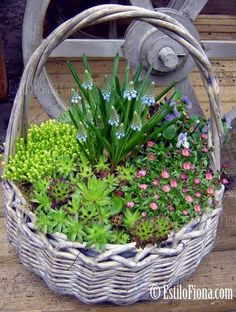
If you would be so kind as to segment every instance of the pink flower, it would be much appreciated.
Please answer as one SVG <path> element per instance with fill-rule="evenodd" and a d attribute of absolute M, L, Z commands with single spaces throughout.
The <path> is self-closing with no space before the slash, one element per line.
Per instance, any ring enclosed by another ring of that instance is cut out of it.
<path fill-rule="evenodd" d="M 188 203 L 192 203 L 193 201 L 193 197 L 189 195 L 187 195 L 186 194 L 185 199 Z"/>
<path fill-rule="evenodd" d="M 115 194 L 119 197 L 123 197 L 124 196 L 124 192 L 120 191 L 117 191 Z"/>
<path fill-rule="evenodd" d="M 187 193 L 188 191 L 188 189 L 187 188 L 183 188 L 182 191 L 183 193 Z"/>
<path fill-rule="evenodd" d="M 146 175 L 147 171 L 145 170 L 139 170 L 136 176 L 139 178 L 144 177 Z"/>
<path fill-rule="evenodd" d="M 207 140 L 207 135 L 203 133 L 201 136 L 201 138 L 205 140 L 206 138 Z"/>
<path fill-rule="evenodd" d="M 169 192 L 170 192 L 171 188 L 167 183 L 166 185 L 164 185 L 162 189 L 164 190 L 162 191 Z"/>
<path fill-rule="evenodd" d="M 148 147 L 152 147 L 156 144 L 152 141 L 148 141 L 147 144 Z"/>
<path fill-rule="evenodd" d="M 211 179 L 212 181 L 213 177 L 211 172 L 207 172 L 209 173 L 206 173 L 206 179 L 210 181 Z"/>
<path fill-rule="evenodd" d="M 182 213 L 184 215 L 188 215 L 188 211 L 187 210 L 183 210 Z"/>
<path fill-rule="evenodd" d="M 190 155 L 189 149 L 186 148 L 182 150 L 182 155 L 186 157 L 189 157 Z"/>
<path fill-rule="evenodd" d="M 195 166 L 193 165 L 191 165 L 191 170 L 195 170 Z"/>
<path fill-rule="evenodd" d="M 128 202 L 127 205 L 128 208 L 133 208 L 134 206 L 134 202 Z"/>
<path fill-rule="evenodd" d="M 229 184 L 229 183 L 228 179 L 224 178 L 222 181 L 223 184 Z"/>
<path fill-rule="evenodd" d="M 201 180 L 197 178 L 195 178 L 194 181 L 195 184 L 200 184 L 201 182 Z"/>
<path fill-rule="evenodd" d="M 147 213 L 145 211 L 140 214 L 144 217 L 148 216 L 147 215 Z"/>
<path fill-rule="evenodd" d="M 154 180 L 152 183 L 153 186 L 158 186 L 159 185 L 159 181 L 158 180 Z"/>
<path fill-rule="evenodd" d="M 170 212 L 171 211 L 175 211 L 175 207 L 171 204 L 169 207 Z"/>
<path fill-rule="evenodd" d="M 187 162 L 183 163 L 183 168 L 186 170 L 190 170 L 192 166 L 191 163 Z"/>
<path fill-rule="evenodd" d="M 148 156 L 148 160 L 151 161 L 155 160 L 155 154 L 154 153 L 150 153 Z"/>
<path fill-rule="evenodd" d="M 197 198 L 201 197 L 201 193 L 200 192 L 196 192 L 195 195 Z"/>
<path fill-rule="evenodd" d="M 155 194 L 154 197 L 155 199 L 159 199 L 160 197 L 160 195 L 159 194 Z"/>
<path fill-rule="evenodd" d="M 194 209 L 196 212 L 200 212 L 201 210 L 201 206 L 198 204 L 197 203 L 194 207 Z"/>
<path fill-rule="evenodd" d="M 212 187 L 208 187 L 207 192 L 209 195 L 213 195 L 214 193 L 214 189 Z"/>
<path fill-rule="evenodd" d="M 176 180 L 171 180 L 170 183 L 171 187 L 176 188 L 178 187 L 178 184 Z"/>
<path fill-rule="evenodd" d="M 149 207 L 153 210 L 154 210 L 158 209 L 158 205 L 154 202 L 150 203 Z"/>
<path fill-rule="evenodd" d="M 143 184 L 139 185 L 139 186 L 141 190 L 146 190 L 148 187 L 148 185 L 146 184 Z"/>
<path fill-rule="evenodd" d="M 202 152 L 208 153 L 206 152 L 208 152 L 208 148 L 204 147 L 202 148 Z"/>
<path fill-rule="evenodd" d="M 169 175 L 168 171 L 164 170 L 161 174 L 162 177 L 166 179 L 168 179 L 170 177 L 170 173 Z"/>
<path fill-rule="evenodd" d="M 187 180 L 187 175 L 185 174 L 181 174 L 180 178 L 183 180 Z"/>

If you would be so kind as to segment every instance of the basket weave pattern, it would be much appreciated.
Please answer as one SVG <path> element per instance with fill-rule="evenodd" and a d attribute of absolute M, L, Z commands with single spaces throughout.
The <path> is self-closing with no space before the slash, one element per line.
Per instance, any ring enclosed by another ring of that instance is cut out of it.
<path fill-rule="evenodd" d="M 210 214 L 206 214 L 192 221 L 177 233 L 171 233 L 167 241 L 159 246 L 147 246 L 143 249 L 137 249 L 134 243 L 123 245 L 107 245 L 106 250 L 101 254 L 83 244 L 68 241 L 64 234 L 51 234 L 46 236 L 36 230 L 34 225 L 35 215 L 28 209 L 28 205 L 17 186 L 9 181 L 4 181 L 5 209 L 8 236 L 10 241 L 15 246 L 23 264 L 29 269 L 42 277 L 50 288 L 58 293 L 74 295 L 80 300 L 86 303 L 97 303 L 107 301 L 119 304 L 130 304 L 139 300 L 150 299 L 149 289 L 153 285 L 160 285 L 162 292 L 164 285 L 173 285 L 194 271 L 203 257 L 212 249 L 215 239 L 220 214 L 222 207 L 223 188 L 215 194 L 214 204 L 216 209 Z M 202 47 L 188 32 L 185 28 L 174 19 L 165 14 L 136 7 L 113 5 L 103 5 L 98 7 L 94 7 L 78 15 L 61 25 L 46 39 L 42 43 L 32 56 L 26 66 L 14 104 L 8 128 L 5 151 L 5 161 L 7 162 L 10 155 L 14 153 L 16 139 L 20 136 L 26 136 L 27 130 L 27 109 L 33 90 L 34 82 L 40 74 L 52 50 L 75 31 L 88 25 L 120 18 L 133 18 L 150 23 L 158 27 L 187 48 L 194 59 L 201 73 L 209 98 L 211 113 L 211 120 L 208 146 L 214 148 L 211 155 L 213 171 L 220 170 L 220 145 L 222 138 L 221 109 L 218 86 L 212 72 L 212 68 Z"/>

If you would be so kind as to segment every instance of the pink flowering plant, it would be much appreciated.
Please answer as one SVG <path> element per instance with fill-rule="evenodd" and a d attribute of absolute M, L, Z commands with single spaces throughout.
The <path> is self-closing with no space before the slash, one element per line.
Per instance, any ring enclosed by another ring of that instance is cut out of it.
<path fill-rule="evenodd" d="M 152 141 L 149 142 L 139 150 L 140 154 L 135 160 L 135 166 L 137 170 L 134 180 L 130 185 L 123 188 L 125 201 L 133 202 L 132 209 L 136 209 L 141 213 L 145 212 L 145 216 L 148 218 L 159 216 L 164 216 L 178 227 L 179 227 L 202 213 L 209 211 L 213 208 L 214 196 L 215 191 L 221 187 L 221 182 L 219 178 L 219 173 L 214 174 L 210 168 L 210 163 L 207 146 L 207 134 L 203 133 L 205 122 L 204 120 L 197 120 L 187 117 L 185 121 L 182 123 L 179 135 L 169 144 L 165 142 L 156 143 Z"/>
<path fill-rule="evenodd" d="M 111 77 L 106 77 L 103 88 L 95 85 L 87 59 L 83 57 L 85 69 L 84 79 L 80 78 L 72 64 L 69 65 L 77 86 L 72 92 L 70 108 L 57 119 L 30 128 L 27 143 L 21 138 L 17 143 L 16 153 L 5 167 L 5 178 L 15 182 L 26 196 L 36 217 L 35 227 L 45 234 L 61 232 L 71 241 L 85 242 L 88 247 L 95 246 L 98 251 L 102 251 L 107 243 L 116 244 L 124 244 L 134 241 L 139 248 L 150 244 L 158 244 L 166 240 L 171 232 L 176 231 L 191 220 L 214 208 L 214 193 L 224 184 L 229 183 L 224 173 L 220 178 L 221 172 L 213 173 L 210 164 L 210 151 L 208 147 L 208 125 L 206 120 L 189 116 L 188 110 L 191 106 L 189 99 L 177 90 L 172 90 L 174 83 L 155 96 L 155 86 L 149 79 L 151 67 L 141 82 L 142 64 L 133 76 L 130 72 L 130 65 L 127 65 L 123 81 L 119 79 L 117 72 L 119 56 L 114 61 Z"/>

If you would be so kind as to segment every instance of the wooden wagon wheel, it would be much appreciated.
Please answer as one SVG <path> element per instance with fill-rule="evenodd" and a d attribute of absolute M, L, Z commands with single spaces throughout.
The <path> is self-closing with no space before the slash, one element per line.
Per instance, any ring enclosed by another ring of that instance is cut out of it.
<path fill-rule="evenodd" d="M 190 98 L 193 104 L 190 114 L 204 115 L 188 78 L 188 75 L 192 70 L 195 65 L 190 55 L 174 40 L 156 29 L 150 25 L 146 24 L 145 31 L 141 31 L 145 22 L 135 22 L 134 26 L 129 27 L 125 40 L 109 39 L 102 40 L 90 39 L 68 39 L 57 48 L 51 55 L 55 57 L 79 57 L 84 52 L 89 56 L 95 56 L 94 50 L 97 56 L 113 56 L 117 51 L 128 59 L 133 67 L 137 67 L 140 62 L 146 62 L 148 66 L 153 62 L 156 66 L 156 70 L 152 78 L 160 85 L 164 85 L 174 80 L 178 81 L 177 88 L 183 90 L 184 94 Z M 50 0 L 36 1 L 38 0 L 28 0 L 25 12 L 23 28 L 23 49 L 24 63 L 26 64 L 29 58 L 42 41 L 43 33 L 43 22 Z M 159 8 L 156 10 L 168 14 L 176 19 L 185 26 L 196 39 L 200 40 L 199 34 L 191 22 L 196 18 L 207 2 L 207 0 L 170 0 L 167 8 Z M 40 103 L 50 117 L 57 117 L 65 108 L 45 69 L 44 69 L 37 82 L 35 89 L 35 94 Z M 132 5 L 143 7 L 153 10 L 152 0 L 129 0 Z M 202 41 L 203 47 L 207 47 L 209 53 L 216 49 L 217 42 L 210 43 Z M 232 54 L 232 42 L 229 42 L 227 48 Z M 139 45 L 140 49 L 135 49 L 138 41 L 144 43 Z M 120 2 L 117 0 L 111 0 L 107 2 L 114 3 Z M 150 49 L 153 53 L 147 53 Z M 137 50 L 135 55 L 133 50 Z M 96 49 L 93 48 L 96 44 Z"/>

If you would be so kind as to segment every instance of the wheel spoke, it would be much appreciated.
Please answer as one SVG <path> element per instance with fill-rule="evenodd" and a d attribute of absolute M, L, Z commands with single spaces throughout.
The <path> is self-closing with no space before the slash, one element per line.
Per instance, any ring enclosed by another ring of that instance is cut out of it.
<path fill-rule="evenodd" d="M 152 3 L 152 1 L 150 0 L 144 0 L 146 1 L 140 0 L 130 0 L 130 2 L 133 6 L 137 6 L 145 8 L 152 10 L 154 9 Z"/>
<path fill-rule="evenodd" d="M 168 7 L 178 10 L 187 16 L 192 20 L 195 20 L 196 18 L 199 14 L 206 4 L 208 0 L 170 0 L 168 4 Z"/>

